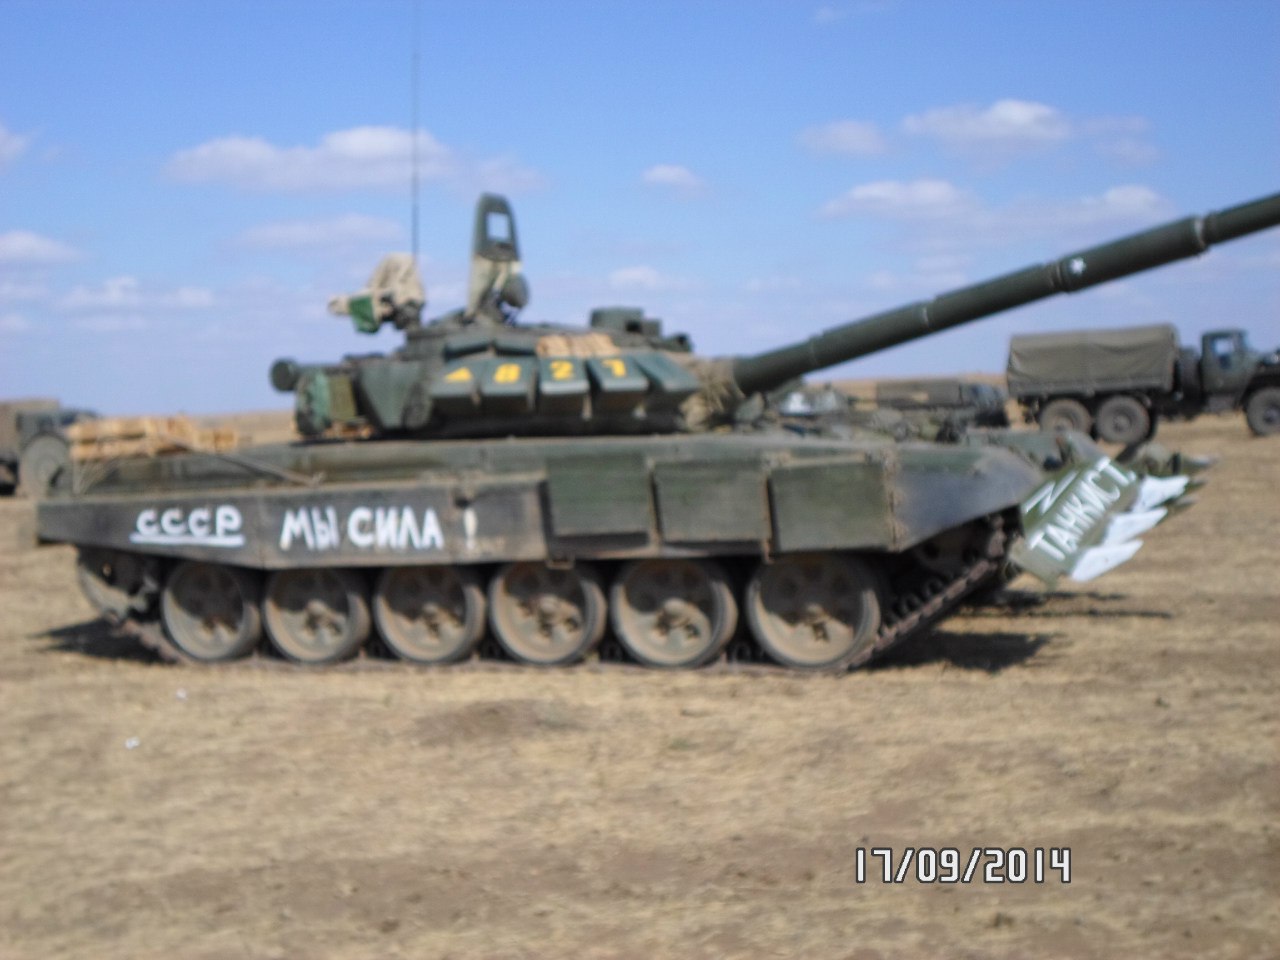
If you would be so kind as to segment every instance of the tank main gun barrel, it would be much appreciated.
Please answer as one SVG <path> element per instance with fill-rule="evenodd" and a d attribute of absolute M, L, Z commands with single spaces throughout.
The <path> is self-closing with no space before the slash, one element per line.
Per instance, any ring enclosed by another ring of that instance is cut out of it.
<path fill-rule="evenodd" d="M 764 353 L 732 359 L 733 379 L 747 393 L 775 388 L 790 379 L 1060 293 L 1070 293 L 1200 254 L 1210 246 L 1280 224 L 1280 193 L 1197 217 L 1190 217 L 1152 228 L 1045 263 L 1015 271 L 993 279 L 837 326 L 798 343 Z"/>

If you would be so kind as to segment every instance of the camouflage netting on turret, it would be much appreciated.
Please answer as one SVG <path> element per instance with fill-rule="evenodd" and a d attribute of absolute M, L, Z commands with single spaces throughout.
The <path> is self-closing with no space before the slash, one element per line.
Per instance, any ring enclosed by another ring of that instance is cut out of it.
<path fill-rule="evenodd" d="M 693 432 L 704 431 L 729 421 L 745 396 L 734 381 L 732 361 L 724 359 L 709 360 L 691 356 L 671 354 L 672 358 L 699 379 L 699 389 L 682 402 L 681 413 L 686 428 Z"/>
<path fill-rule="evenodd" d="M 376 333 L 383 322 L 391 322 L 398 330 L 418 326 L 427 299 L 424 285 L 411 253 L 398 253 L 386 256 L 378 264 L 364 289 L 354 294 L 334 296 L 327 306 L 332 314 L 351 316 L 359 332 Z"/>

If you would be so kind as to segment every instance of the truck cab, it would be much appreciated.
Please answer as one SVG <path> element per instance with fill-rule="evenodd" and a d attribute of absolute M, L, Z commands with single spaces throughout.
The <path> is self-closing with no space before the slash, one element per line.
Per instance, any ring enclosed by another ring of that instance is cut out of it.
<path fill-rule="evenodd" d="M 1201 388 L 1211 408 L 1231 409 L 1239 406 L 1240 399 L 1250 384 L 1262 358 L 1260 354 L 1250 349 L 1243 331 L 1238 328 L 1206 332 L 1203 336 L 1200 365 Z"/>

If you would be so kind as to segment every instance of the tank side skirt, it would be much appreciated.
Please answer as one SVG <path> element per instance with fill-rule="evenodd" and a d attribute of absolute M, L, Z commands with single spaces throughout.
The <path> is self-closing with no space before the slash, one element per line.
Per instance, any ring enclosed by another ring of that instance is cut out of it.
<path fill-rule="evenodd" d="M 608 486 L 587 470 L 575 469 L 564 484 L 554 462 L 543 472 L 473 480 L 465 473 L 435 484 L 339 485 L 302 491 L 296 489 L 68 498 L 41 504 L 38 523 L 42 540 L 116 549 L 171 559 L 190 559 L 268 570 L 296 567 L 473 564 L 548 559 L 553 562 L 651 557 L 763 555 L 814 550 L 905 550 L 943 530 L 1019 503 L 1034 484 L 1034 474 L 1005 451 L 955 449 L 946 465 L 918 463 L 908 447 L 870 458 L 811 458 L 770 464 L 757 460 L 739 465 L 637 460 L 628 495 L 614 507 Z M 1002 465 L 1015 480 L 991 490 Z M 720 520 L 701 523 L 701 513 Z"/>

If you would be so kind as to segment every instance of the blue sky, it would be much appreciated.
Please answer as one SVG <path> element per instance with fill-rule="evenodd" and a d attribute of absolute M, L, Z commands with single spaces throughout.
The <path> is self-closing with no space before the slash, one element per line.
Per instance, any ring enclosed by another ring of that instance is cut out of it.
<path fill-rule="evenodd" d="M 462 301 L 473 202 L 483 188 L 513 199 L 532 296 L 526 319 L 582 323 L 592 305 L 639 304 L 712 354 L 760 351 L 870 312 L 919 299 L 1179 216 L 1206 212 L 1280 190 L 1280 4 L 1272 0 L 1074 0 L 1070 3 L 879 0 L 836 2 L 420 2 L 421 256 L 433 316 Z M 412 0 L 171 2 L 0 0 L 0 396 L 52 396 L 109 413 L 234 411 L 289 405 L 266 381 L 276 357 L 316 361 L 396 346 L 394 333 L 363 337 L 323 309 L 328 295 L 359 288 L 383 252 L 409 248 Z M 845 366 L 836 375 L 867 377 L 1001 370 L 1011 332 L 1173 321 L 1188 338 L 1215 326 L 1242 325 L 1258 345 L 1280 346 L 1280 229 L 1136 278 L 1025 308 Z"/>

